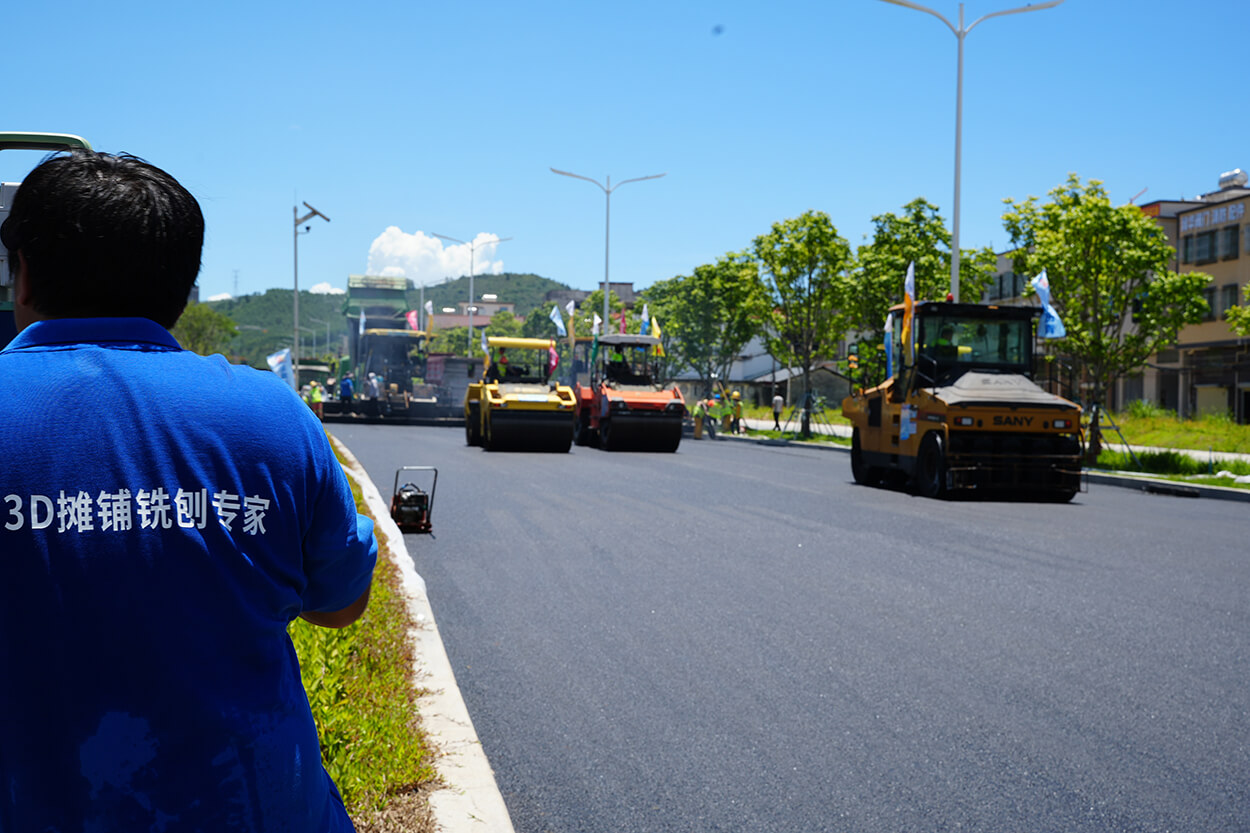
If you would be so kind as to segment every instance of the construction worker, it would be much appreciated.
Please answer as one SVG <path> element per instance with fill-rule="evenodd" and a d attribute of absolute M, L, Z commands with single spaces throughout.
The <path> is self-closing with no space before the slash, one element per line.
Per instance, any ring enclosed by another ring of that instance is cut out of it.
<path fill-rule="evenodd" d="M 323 403 L 324 399 L 323 390 L 319 382 L 314 379 L 311 383 L 311 387 L 308 401 L 313 411 L 319 419 L 323 419 Z"/>
<path fill-rule="evenodd" d="M 732 394 L 732 421 L 731 428 L 733 435 L 746 432 L 742 425 L 742 408 L 741 395 L 739 391 L 735 390 Z"/>
<path fill-rule="evenodd" d="M 707 411 L 706 402 L 701 399 L 696 400 L 692 409 L 692 414 L 694 426 L 694 439 L 701 439 Z"/>

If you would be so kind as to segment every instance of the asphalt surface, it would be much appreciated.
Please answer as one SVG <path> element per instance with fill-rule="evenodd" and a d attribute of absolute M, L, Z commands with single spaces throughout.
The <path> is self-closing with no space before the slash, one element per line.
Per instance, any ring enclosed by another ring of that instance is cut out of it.
<path fill-rule="evenodd" d="M 1161 496 L 1095 485 L 1071 504 L 941 502 L 851 484 L 846 456 L 811 449 L 686 440 L 677 454 L 614 454 L 581 448 L 569 454 L 494 454 L 463 446 L 463 431 L 444 427 L 333 426 L 388 497 L 398 465 L 435 465 L 441 470 L 433 513 L 434 537 L 407 536 L 465 699 L 518 831 L 1243 831 L 1250 827 L 1250 651 L 1250 556 L 1245 545 L 1247 508 L 1238 503 Z"/>

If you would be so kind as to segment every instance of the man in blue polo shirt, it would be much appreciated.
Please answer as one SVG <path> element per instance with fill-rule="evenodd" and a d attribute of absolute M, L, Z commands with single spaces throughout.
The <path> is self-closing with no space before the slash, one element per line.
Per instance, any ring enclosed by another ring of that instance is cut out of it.
<path fill-rule="evenodd" d="M 297 616 L 327 628 L 348 625 L 364 612 L 377 549 L 370 520 L 357 515 L 346 479 L 314 414 L 276 376 L 182 350 L 169 332 L 184 308 L 200 266 L 204 219 L 194 198 L 168 174 L 133 157 L 79 151 L 45 160 L 21 184 L 0 236 L 12 256 L 17 338 L 0 353 L 0 681 L 0 831 L 242 830 L 247 831 L 351 831 L 336 788 L 321 765 L 317 736 L 286 627 Z"/>

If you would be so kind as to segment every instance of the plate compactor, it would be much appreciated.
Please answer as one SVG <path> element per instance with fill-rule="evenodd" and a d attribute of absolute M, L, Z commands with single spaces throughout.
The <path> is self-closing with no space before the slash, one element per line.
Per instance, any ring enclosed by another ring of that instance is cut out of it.
<path fill-rule="evenodd" d="M 431 516 L 438 473 L 436 468 L 428 466 L 404 466 L 396 471 L 393 494 L 390 505 L 390 515 L 402 532 L 427 534 L 432 532 Z M 400 480 L 403 473 L 416 471 L 430 473 L 429 489 L 428 493 L 413 482 L 405 482 L 401 487 Z"/>

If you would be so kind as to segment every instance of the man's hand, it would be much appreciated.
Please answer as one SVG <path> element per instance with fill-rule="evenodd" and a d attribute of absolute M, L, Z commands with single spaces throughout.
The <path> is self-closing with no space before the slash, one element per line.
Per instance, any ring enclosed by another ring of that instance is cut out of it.
<path fill-rule="evenodd" d="M 365 611 L 369 602 L 370 588 L 366 589 L 357 600 L 347 607 L 337 611 L 324 612 L 314 611 L 306 611 L 299 617 L 314 625 L 329 628 L 343 628 L 355 622 Z"/>

